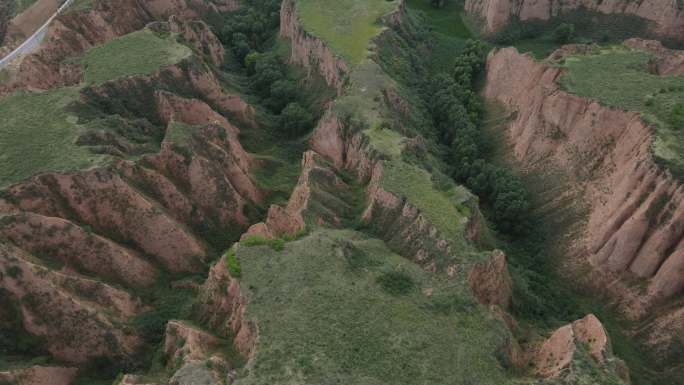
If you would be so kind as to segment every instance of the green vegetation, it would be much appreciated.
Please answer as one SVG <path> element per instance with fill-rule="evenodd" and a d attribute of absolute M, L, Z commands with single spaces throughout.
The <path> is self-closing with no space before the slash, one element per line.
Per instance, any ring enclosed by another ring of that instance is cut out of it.
<path fill-rule="evenodd" d="M 471 38 L 472 34 L 464 22 L 463 5 L 461 0 L 447 0 L 442 7 L 436 7 L 426 0 L 407 0 L 406 4 L 409 10 L 416 11 L 420 11 L 424 12 L 427 20 L 431 28 L 436 32 L 450 37 Z"/>
<path fill-rule="evenodd" d="M 657 134 L 654 146 L 654 154 L 656 159 L 668 167 L 675 175 L 684 176 L 684 144 L 682 118 L 682 105 L 684 101 L 684 76 L 660 76 L 649 71 L 650 54 L 620 46 L 601 49 L 592 54 L 575 56 L 566 59 L 563 65 L 568 69 L 567 74 L 561 78 L 560 83 L 563 89 L 572 93 L 597 100 L 605 105 L 643 113 L 646 121 L 655 125 Z"/>
<path fill-rule="evenodd" d="M 167 127 L 165 136 L 164 141 L 180 145 L 187 145 L 190 141 L 194 132 L 197 130 L 197 127 L 181 122 L 175 121 L 171 121 Z"/>
<path fill-rule="evenodd" d="M 77 123 L 78 118 L 66 111 L 66 107 L 77 100 L 79 92 L 77 88 L 63 88 L 41 93 L 18 92 L 0 100 L 0 120 L 3 128 L 0 133 L 0 188 L 25 179 L 39 172 L 58 171 L 66 171 L 87 168 L 103 164 L 107 157 L 91 153 L 86 147 L 78 146 L 75 142 L 82 129 Z"/>
<path fill-rule="evenodd" d="M 270 252 L 266 249 L 240 248 L 237 253 L 243 268 L 242 288 L 248 288 L 249 304 L 246 316 L 259 321 L 259 350 L 252 364 L 238 373 L 237 385 L 284 383 L 328 384 L 456 384 L 503 385 L 509 383 L 495 356 L 496 352 L 508 335 L 504 325 L 493 318 L 485 308 L 476 305 L 464 283 L 464 277 L 448 281 L 441 279 L 388 250 L 381 240 L 367 238 L 361 233 L 338 230 L 318 230 L 299 241 L 288 243 L 283 252 Z M 385 291 L 382 277 L 391 271 L 401 271 L 401 278 L 387 280 L 400 283 L 401 296 Z M 407 280 L 411 281 L 415 289 L 405 290 Z M 425 295 L 421 289 L 432 289 L 431 296 Z"/>
<path fill-rule="evenodd" d="M 353 65 L 362 62 L 367 56 L 370 42 L 384 27 L 378 22 L 381 17 L 397 9 L 398 0 L 323 0 L 296 0 L 296 6 L 297 14 L 307 32 L 319 37 L 328 43 L 334 51 L 344 57 L 349 64 Z"/>
<path fill-rule="evenodd" d="M 289 103 L 282 111 L 279 117 L 279 125 L 285 134 L 291 137 L 296 137 L 306 133 L 313 128 L 314 120 L 313 115 L 299 104 L 297 103 Z"/>
<path fill-rule="evenodd" d="M 212 22 L 213 27 L 222 43 L 226 46 L 240 65 L 244 63 L 246 56 L 253 51 L 262 52 L 266 50 L 273 37 L 274 31 L 278 29 L 279 22 L 280 0 L 254 0 L 240 7 L 238 11 L 229 14 L 223 18 Z"/>
<path fill-rule="evenodd" d="M 241 267 L 237 259 L 235 251 L 235 246 L 226 253 L 226 266 L 231 276 L 235 278 L 241 278 Z"/>
<path fill-rule="evenodd" d="M 625 14 L 606 14 L 581 8 L 566 13 L 546 21 L 538 20 L 530 20 L 523 22 L 515 19 L 490 40 L 498 45 L 506 46 L 513 45 L 521 52 L 529 52 L 539 59 L 543 59 L 561 45 L 568 43 L 618 43 L 632 37 L 656 37 L 651 35 L 648 21 L 635 15 Z"/>
<path fill-rule="evenodd" d="M 367 129 L 363 131 L 369 138 L 374 148 L 393 159 L 397 159 L 400 158 L 402 150 L 404 138 L 398 132 L 386 127 L 379 126 Z"/>
<path fill-rule="evenodd" d="M 468 192 L 453 185 L 449 191 L 441 191 L 435 188 L 430 173 L 423 169 L 402 161 L 390 161 L 384 163 L 384 171 L 381 183 L 382 187 L 391 192 L 404 197 L 411 203 L 420 209 L 427 218 L 442 232 L 450 239 L 460 244 L 464 243 L 463 233 L 468 214 L 468 210 L 465 205 L 470 196 Z"/>
<path fill-rule="evenodd" d="M 269 239 L 260 236 L 254 235 L 250 235 L 243 240 L 239 243 L 247 247 L 262 246 L 267 246 L 276 251 L 283 251 L 285 244 L 285 240 L 281 238 Z"/>
<path fill-rule="evenodd" d="M 575 28 L 573 24 L 565 23 L 561 23 L 553 32 L 553 39 L 556 43 L 561 44 L 566 44 L 574 39 L 575 32 Z"/>
<path fill-rule="evenodd" d="M 383 273 L 376 278 L 377 283 L 388 293 L 394 295 L 404 295 L 408 294 L 413 290 L 415 286 L 411 276 L 401 271 L 391 271 Z"/>
<path fill-rule="evenodd" d="M 128 34 L 91 49 L 87 51 L 79 61 L 85 68 L 85 81 L 89 84 L 99 84 L 116 78 L 134 75 L 142 75 L 149 74 L 166 65 L 174 64 L 191 55 L 192 51 L 187 47 L 175 42 L 172 36 L 163 37 L 150 30 L 145 29 Z"/>

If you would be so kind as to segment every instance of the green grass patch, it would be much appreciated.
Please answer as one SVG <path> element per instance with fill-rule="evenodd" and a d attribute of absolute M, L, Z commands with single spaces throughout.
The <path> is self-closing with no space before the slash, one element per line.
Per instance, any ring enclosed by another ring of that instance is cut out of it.
<path fill-rule="evenodd" d="M 27 178 L 39 172 L 76 170 L 103 164 L 107 157 L 93 154 L 85 147 L 77 146 L 75 142 L 82 128 L 77 124 L 77 118 L 66 111 L 66 107 L 78 99 L 79 92 L 78 88 L 63 88 L 40 93 L 18 92 L 0 100 L 0 121 L 2 125 L 0 132 L 0 188 Z"/>
<path fill-rule="evenodd" d="M 397 9 L 399 1 L 395 0 L 390 1 L 384 0 L 296 0 L 297 13 L 306 31 L 325 40 L 335 52 L 341 55 L 351 64 L 357 64 L 367 57 L 370 40 L 382 31 L 383 27 L 379 22 L 379 18 Z"/>
<path fill-rule="evenodd" d="M 381 184 L 386 190 L 406 198 L 408 202 L 419 208 L 431 223 L 452 240 L 462 240 L 465 223 L 467 222 L 467 212 L 463 204 L 468 198 L 467 192 L 463 189 L 454 188 L 447 191 L 440 191 L 434 187 L 431 175 L 425 170 L 402 161 L 390 161 L 384 163 L 384 171 Z"/>
<path fill-rule="evenodd" d="M 656 159 L 661 161 L 677 175 L 684 176 L 684 127 L 675 126 L 672 118 L 678 105 L 684 105 L 684 76 L 660 76 L 649 72 L 648 65 L 651 55 L 645 52 L 628 49 L 622 46 L 601 49 L 596 54 L 572 56 L 566 59 L 563 65 L 568 69 L 567 74 L 561 78 L 560 83 L 563 89 L 571 93 L 597 100 L 605 105 L 643 113 L 646 121 L 653 124 L 657 129 L 654 151 Z"/>
<path fill-rule="evenodd" d="M 149 74 L 163 66 L 177 63 L 193 53 L 189 48 L 174 41 L 172 36 L 162 37 L 152 31 L 145 29 L 128 34 L 91 49 L 86 52 L 80 62 L 85 68 L 85 82 L 91 84 L 99 84 L 114 79 L 127 76 Z"/>
<path fill-rule="evenodd" d="M 241 267 L 239 262 L 236 256 L 235 249 L 231 248 L 226 254 L 226 266 L 228 270 L 232 277 L 237 278 L 241 278 Z"/>
<path fill-rule="evenodd" d="M 465 279 L 443 280 L 390 251 L 382 242 L 357 232 L 342 230 L 318 230 L 310 235 L 288 245 L 284 252 L 277 253 L 264 249 L 241 247 L 238 251 L 243 270 L 242 287 L 247 288 L 249 300 L 246 316 L 257 321 L 259 329 L 259 348 L 252 363 L 238 373 L 237 385 L 265 384 L 344 384 L 348 385 L 457 384 L 502 385 L 511 383 L 495 357 L 502 340 L 508 335 L 504 325 L 475 303 L 464 283 Z M 389 271 L 401 271 L 413 284 L 414 288 L 397 295 L 385 291 L 379 278 Z M 350 266 L 350 255 L 360 253 L 373 258 L 373 263 Z M 460 306 L 436 306 L 455 297 Z M 432 296 L 424 295 L 422 289 L 433 289 Z"/>
<path fill-rule="evenodd" d="M 284 248 L 285 240 L 281 238 L 269 239 L 259 236 L 255 235 L 250 235 L 243 240 L 239 243 L 247 247 L 262 246 L 267 246 L 276 251 L 282 251 Z"/>
<path fill-rule="evenodd" d="M 185 145 L 189 144 L 193 134 L 197 130 L 196 126 L 191 125 L 181 122 L 176 121 L 172 121 L 168 125 L 164 139 L 164 141 L 169 142 L 180 145 Z"/>
<path fill-rule="evenodd" d="M 371 145 L 376 149 L 386 155 L 394 159 L 399 158 L 403 147 L 402 142 L 404 138 L 398 133 L 388 128 L 378 126 L 378 127 L 371 128 L 363 131 L 369 138 Z"/>
<path fill-rule="evenodd" d="M 463 2 L 459 0 L 446 0 L 446 5 L 442 8 L 436 8 L 432 6 L 430 0 L 407 0 L 406 5 L 409 10 L 416 10 L 424 12 L 430 25 L 434 31 L 452 37 L 464 39 L 472 38 L 473 35 L 464 21 L 463 14 Z"/>

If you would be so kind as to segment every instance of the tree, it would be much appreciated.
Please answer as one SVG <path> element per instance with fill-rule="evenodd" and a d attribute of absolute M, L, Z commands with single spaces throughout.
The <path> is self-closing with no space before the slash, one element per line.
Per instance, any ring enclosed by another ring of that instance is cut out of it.
<path fill-rule="evenodd" d="M 245 57 L 249 54 L 251 50 L 249 42 L 247 36 L 244 34 L 239 32 L 233 34 L 232 37 L 231 48 L 233 53 L 239 62 L 244 62 Z"/>
<path fill-rule="evenodd" d="M 562 23 L 554 30 L 553 35 L 553 40 L 560 44 L 566 44 L 570 42 L 574 38 L 575 32 L 575 28 L 573 24 L 567 23 Z"/>
<path fill-rule="evenodd" d="M 255 56 L 248 55 L 245 60 L 249 67 L 253 67 L 253 74 L 251 78 L 252 87 L 257 94 L 264 99 L 268 99 L 271 95 L 271 88 L 273 83 L 286 77 L 285 72 L 285 66 L 277 55 L 271 54 L 259 54 Z"/>
<path fill-rule="evenodd" d="M 280 113 L 288 103 L 298 101 L 299 93 L 296 85 L 293 81 L 285 79 L 280 79 L 271 84 L 270 97 L 268 101 L 268 105 L 271 110 L 276 113 Z"/>
<path fill-rule="evenodd" d="M 289 103 L 283 110 L 279 118 L 279 125 L 282 132 L 291 137 L 295 137 L 303 134 L 312 128 L 313 118 L 312 114 L 297 103 Z"/>
<path fill-rule="evenodd" d="M 442 8 L 445 6 L 446 0 L 430 0 L 431 4 L 434 8 Z"/>

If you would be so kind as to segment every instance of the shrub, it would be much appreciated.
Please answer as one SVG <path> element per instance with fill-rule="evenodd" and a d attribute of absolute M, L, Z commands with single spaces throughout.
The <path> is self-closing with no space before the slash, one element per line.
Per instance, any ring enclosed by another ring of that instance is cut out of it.
<path fill-rule="evenodd" d="M 554 30 L 552 36 L 554 41 L 560 44 L 566 44 L 573 40 L 575 36 L 575 28 L 573 24 L 567 23 L 562 23 Z"/>
<path fill-rule="evenodd" d="M 237 278 L 241 278 L 241 267 L 238 260 L 234 250 L 232 248 L 228 253 L 226 260 L 227 269 L 232 277 Z"/>
<path fill-rule="evenodd" d="M 298 100 L 298 90 L 296 85 L 293 81 L 285 79 L 280 79 L 271 84 L 270 92 L 270 96 L 268 103 L 269 108 L 275 113 L 280 113 L 286 107 L 288 102 Z"/>
<path fill-rule="evenodd" d="M 267 239 L 263 237 L 255 235 L 247 237 L 239 243 L 247 247 L 262 246 L 268 246 L 276 251 L 283 251 L 285 242 L 282 238 L 271 239 Z"/>
<path fill-rule="evenodd" d="M 291 137 L 295 137 L 304 134 L 312 128 L 313 122 L 313 117 L 311 113 L 297 103 L 289 103 L 283 110 L 279 118 L 279 125 L 282 132 Z"/>
<path fill-rule="evenodd" d="M 415 285 L 411 277 L 407 273 L 396 271 L 392 271 L 390 272 L 386 272 L 377 277 L 377 283 L 388 293 L 394 295 L 404 295 L 410 293 L 414 289 Z"/>
<path fill-rule="evenodd" d="M 684 103 L 679 103 L 674 106 L 671 112 L 669 122 L 674 128 L 680 130 L 684 131 Z"/>
<path fill-rule="evenodd" d="M 9 276 L 14 279 L 16 279 L 20 277 L 22 275 L 22 271 L 20 267 L 15 265 L 8 267 L 6 271 Z"/>

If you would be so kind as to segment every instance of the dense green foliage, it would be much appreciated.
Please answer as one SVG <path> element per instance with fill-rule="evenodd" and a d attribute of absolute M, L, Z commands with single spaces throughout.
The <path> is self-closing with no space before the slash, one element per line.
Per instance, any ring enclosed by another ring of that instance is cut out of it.
<path fill-rule="evenodd" d="M 279 20 L 280 0 L 256 0 L 250 2 L 248 6 L 243 6 L 239 10 L 228 15 L 221 25 L 216 31 L 219 38 L 226 47 L 230 49 L 238 61 L 242 63 L 250 52 L 255 51 L 263 51 L 266 47 L 267 42 L 273 37 L 273 31 L 279 26 Z"/>
<path fill-rule="evenodd" d="M 425 88 L 424 97 L 429 108 L 434 125 L 443 143 L 451 143 L 449 154 L 449 163 L 454 165 L 452 174 L 456 181 L 463 183 L 482 199 L 482 202 L 490 208 L 492 215 L 491 220 L 498 230 L 512 234 L 519 234 L 525 231 L 528 224 L 526 220 L 529 209 L 529 201 L 524 187 L 514 175 L 504 168 L 498 167 L 486 161 L 485 156 L 486 147 L 479 125 L 482 113 L 482 108 L 478 97 L 474 91 L 474 81 L 484 68 L 485 46 L 478 41 L 470 40 L 454 61 L 453 70 L 451 76 L 443 73 L 435 75 Z"/>
<path fill-rule="evenodd" d="M 571 42 L 576 43 L 589 43 L 593 42 L 602 44 L 617 43 L 632 37 L 655 38 L 650 31 L 648 21 L 635 15 L 614 13 L 606 14 L 581 8 L 576 10 L 570 11 L 546 21 L 534 19 L 523 22 L 515 19 L 490 39 L 495 44 L 505 46 L 513 45 L 523 52 L 530 52 L 540 59 L 545 57 L 561 45 Z M 664 41 L 665 45 L 676 46 L 675 42 Z"/>
<path fill-rule="evenodd" d="M 162 340 L 167 321 L 174 319 L 191 319 L 192 293 L 186 289 L 170 288 L 161 283 L 160 285 L 142 294 L 143 300 L 152 306 L 151 310 L 136 315 L 131 321 L 132 326 L 136 328 L 152 347 Z"/>
<path fill-rule="evenodd" d="M 567 23 L 562 23 L 554 30 L 552 35 L 553 39 L 556 43 L 562 44 L 566 44 L 570 42 L 574 39 L 575 35 L 575 28 L 573 24 Z"/>
<path fill-rule="evenodd" d="M 231 248 L 226 254 L 226 266 L 231 276 L 235 278 L 241 278 L 241 267 L 237 259 L 234 248 Z"/>

